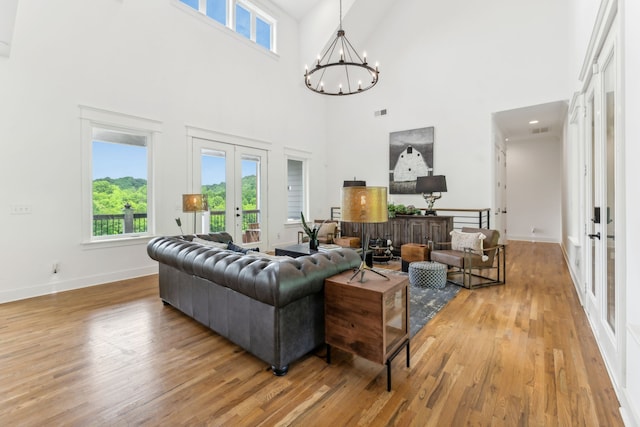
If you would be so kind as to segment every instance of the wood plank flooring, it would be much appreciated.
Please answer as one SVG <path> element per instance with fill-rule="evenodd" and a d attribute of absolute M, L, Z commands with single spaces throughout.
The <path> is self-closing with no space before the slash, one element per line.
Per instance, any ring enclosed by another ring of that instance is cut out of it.
<path fill-rule="evenodd" d="M 510 242 L 507 249 L 507 284 L 469 291 L 464 289 L 411 340 L 411 367 L 406 369 L 404 357 L 394 359 L 392 392 L 386 392 L 386 367 L 336 350 L 332 352 L 332 365 L 325 364 L 323 348 L 293 364 L 285 377 L 274 377 L 265 363 L 160 301 L 156 275 L 0 305 L 0 424 L 9 426 L 78 425 L 189 425 L 268 426 L 276 425 L 325 426 L 407 425 L 424 426 L 622 426 L 617 400 L 584 313 L 577 298 L 558 244 Z"/>

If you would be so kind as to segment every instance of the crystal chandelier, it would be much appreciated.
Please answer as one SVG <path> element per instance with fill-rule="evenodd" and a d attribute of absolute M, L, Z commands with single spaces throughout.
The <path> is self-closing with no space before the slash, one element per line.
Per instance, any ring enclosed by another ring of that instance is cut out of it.
<path fill-rule="evenodd" d="M 360 93 L 374 87 L 379 79 L 379 72 L 377 63 L 374 68 L 368 64 L 366 54 L 361 58 L 346 36 L 342 26 L 342 1 L 340 0 L 340 23 L 336 38 L 332 42 L 323 54 L 319 55 L 312 70 L 305 66 L 305 86 L 314 92 L 326 95 L 340 96 Z"/>

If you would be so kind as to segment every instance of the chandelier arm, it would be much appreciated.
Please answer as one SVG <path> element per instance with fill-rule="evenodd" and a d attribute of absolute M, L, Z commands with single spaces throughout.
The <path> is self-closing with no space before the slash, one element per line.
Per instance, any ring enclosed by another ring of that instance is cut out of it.
<path fill-rule="evenodd" d="M 362 59 L 359 55 L 357 51 L 350 42 L 346 36 L 345 34 L 344 37 L 343 35 L 344 40 L 360 62 L 366 64 L 366 61 Z"/>
<path fill-rule="evenodd" d="M 316 65 L 316 66 L 320 65 L 323 60 L 327 59 L 327 63 L 331 58 L 331 56 L 335 50 L 335 48 L 338 42 L 339 37 L 336 37 L 328 47 L 322 56 L 318 61 Z"/>

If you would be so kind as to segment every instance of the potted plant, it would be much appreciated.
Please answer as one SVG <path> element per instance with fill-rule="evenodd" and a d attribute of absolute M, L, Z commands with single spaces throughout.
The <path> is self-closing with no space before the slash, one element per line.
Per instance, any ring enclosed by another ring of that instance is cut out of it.
<path fill-rule="evenodd" d="M 396 214 L 396 206 L 392 203 L 388 203 L 388 217 L 391 218 L 395 218 Z"/>
<path fill-rule="evenodd" d="M 395 206 L 395 214 L 398 215 L 406 215 L 407 211 L 406 210 L 406 206 L 402 204 L 398 204 L 396 205 Z"/>
<path fill-rule="evenodd" d="M 301 217 L 302 225 L 303 229 L 309 238 L 309 244 L 310 250 L 317 250 L 319 242 L 318 239 L 318 234 L 320 227 L 315 223 L 312 228 L 308 226 L 307 222 L 306 222 L 303 214 L 301 211 Z"/>

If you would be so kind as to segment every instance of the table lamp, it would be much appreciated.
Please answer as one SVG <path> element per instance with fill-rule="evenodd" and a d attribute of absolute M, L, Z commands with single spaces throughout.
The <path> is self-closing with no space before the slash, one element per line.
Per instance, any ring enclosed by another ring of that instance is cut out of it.
<path fill-rule="evenodd" d="M 193 212 L 194 216 L 194 234 L 196 234 L 196 216 L 197 212 L 207 211 L 209 209 L 208 204 L 208 196 L 205 194 L 182 194 L 183 212 Z"/>
<path fill-rule="evenodd" d="M 388 221 L 387 193 L 387 187 L 348 186 L 342 188 L 342 202 L 341 209 L 342 221 L 349 222 L 362 223 L 362 240 L 363 244 L 362 253 L 362 260 L 360 266 L 355 272 L 348 282 L 350 282 L 360 273 L 360 282 L 364 282 L 364 275 L 366 271 L 370 271 L 383 277 L 389 280 L 387 276 L 367 266 L 365 261 L 368 244 L 369 236 L 367 235 L 365 240 L 364 224 L 371 223 L 382 223 Z"/>
<path fill-rule="evenodd" d="M 446 180 L 444 175 L 439 175 L 435 176 L 425 176 L 417 177 L 416 186 L 416 193 L 421 193 L 427 203 L 427 209 L 424 215 L 437 215 L 436 211 L 433 208 L 434 202 L 441 197 L 441 192 L 446 192 L 447 190 Z M 439 193 L 436 195 L 433 193 Z"/>

